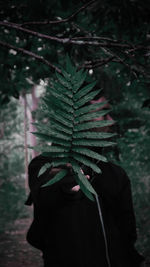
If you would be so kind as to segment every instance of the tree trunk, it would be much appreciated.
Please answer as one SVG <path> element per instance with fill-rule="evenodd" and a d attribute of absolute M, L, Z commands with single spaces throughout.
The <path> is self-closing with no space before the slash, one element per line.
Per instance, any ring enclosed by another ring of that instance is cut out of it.
<path fill-rule="evenodd" d="M 24 92 L 22 96 L 22 98 L 24 106 L 24 144 L 25 160 L 25 189 L 27 193 L 28 191 L 28 149 L 27 145 L 28 147 L 27 140 L 27 104 L 26 93 Z"/>
<path fill-rule="evenodd" d="M 35 135 L 31 134 L 31 132 L 35 132 L 36 131 L 36 127 L 32 124 L 36 121 L 35 120 L 33 112 L 34 110 L 35 112 L 38 106 L 38 97 L 36 95 L 36 88 L 35 84 L 32 88 L 31 93 L 32 100 L 32 104 L 31 107 L 29 107 L 27 115 L 28 115 L 29 120 L 29 124 L 30 140 L 30 144 L 31 146 L 35 146 L 37 144 L 36 137 Z M 34 150 L 31 151 L 32 158 L 36 157 L 38 154 L 38 152 Z"/>

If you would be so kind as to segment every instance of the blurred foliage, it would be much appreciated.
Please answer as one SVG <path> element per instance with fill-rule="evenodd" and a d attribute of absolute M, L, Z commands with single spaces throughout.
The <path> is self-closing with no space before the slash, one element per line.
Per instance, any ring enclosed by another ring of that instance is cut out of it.
<path fill-rule="evenodd" d="M 0 209 L 1 218 L 0 221 L 0 232 L 4 231 L 7 227 L 7 224 L 11 222 L 19 216 L 25 216 L 25 210 L 22 205 L 25 199 L 24 180 L 24 157 L 23 134 L 23 119 L 22 112 L 23 112 L 22 108 L 19 104 L 18 101 L 13 99 L 7 106 L 0 110 L 0 127 L 1 131 L 0 148 L 0 204 L 1 202 Z"/>

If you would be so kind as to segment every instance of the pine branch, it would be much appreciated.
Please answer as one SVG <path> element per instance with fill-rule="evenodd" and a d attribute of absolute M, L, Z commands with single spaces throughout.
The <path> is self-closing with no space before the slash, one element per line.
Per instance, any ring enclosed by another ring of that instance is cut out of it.
<path fill-rule="evenodd" d="M 55 66 L 51 63 L 45 59 L 43 59 L 45 58 L 41 56 L 25 49 L 17 47 L 7 43 L 0 40 L 0 45 L 9 49 L 13 49 L 14 50 L 25 55 L 27 55 L 36 59 L 45 64 L 49 67 L 58 72 L 61 73 L 61 70 L 57 67 Z"/>

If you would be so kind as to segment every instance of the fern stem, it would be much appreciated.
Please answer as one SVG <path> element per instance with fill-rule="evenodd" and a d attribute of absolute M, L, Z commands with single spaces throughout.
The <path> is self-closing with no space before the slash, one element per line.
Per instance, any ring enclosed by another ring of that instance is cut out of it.
<path fill-rule="evenodd" d="M 108 249 L 108 243 L 107 239 L 106 234 L 104 223 L 101 209 L 100 204 L 97 193 L 95 196 L 98 210 L 100 220 L 102 228 L 102 231 L 103 233 L 105 246 L 106 258 L 108 265 L 108 267 L 111 267 L 110 259 Z"/>

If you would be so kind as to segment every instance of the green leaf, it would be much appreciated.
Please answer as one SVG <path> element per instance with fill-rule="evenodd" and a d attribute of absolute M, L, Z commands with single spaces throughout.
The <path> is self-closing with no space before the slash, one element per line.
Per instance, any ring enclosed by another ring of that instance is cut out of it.
<path fill-rule="evenodd" d="M 80 187 L 80 188 L 83 192 L 90 200 L 95 201 L 95 199 L 92 194 L 87 188 L 84 184 L 78 177 L 78 175 L 75 175 L 75 179 L 77 183 Z"/>
<path fill-rule="evenodd" d="M 69 150 L 69 149 L 65 147 L 55 146 L 47 146 L 47 151 L 43 151 L 46 152 L 68 152 Z"/>
<path fill-rule="evenodd" d="M 46 141 L 50 141 L 51 143 L 52 138 L 51 140 L 51 136 L 43 133 L 35 132 L 30 132 L 39 138 Z"/>
<path fill-rule="evenodd" d="M 66 158 L 64 157 L 69 158 L 70 154 L 67 152 L 62 153 L 64 152 L 56 152 L 58 153 L 54 152 L 43 152 L 42 155 L 46 157 L 59 158 Z"/>
<path fill-rule="evenodd" d="M 65 165 L 70 162 L 68 161 L 70 160 L 67 156 L 67 158 L 63 158 L 57 159 L 53 161 L 53 167 L 62 166 L 60 165 Z"/>
<path fill-rule="evenodd" d="M 59 181 L 65 176 L 67 176 L 65 175 L 69 172 L 66 170 L 61 170 L 60 172 L 55 175 L 55 177 L 50 180 L 45 184 L 40 187 L 44 187 L 49 186 Z"/>
<path fill-rule="evenodd" d="M 56 76 L 59 81 L 63 86 L 68 88 L 69 89 L 73 88 L 72 87 L 71 83 L 67 81 L 64 77 L 57 72 L 56 71 Z"/>
<path fill-rule="evenodd" d="M 111 120 L 112 121 L 108 120 L 103 120 L 99 121 L 96 121 L 84 123 L 75 125 L 74 131 L 79 131 L 91 129 L 95 128 L 99 128 L 107 126 L 109 126 L 115 123 L 115 121 Z"/>
<path fill-rule="evenodd" d="M 96 84 L 96 82 L 94 82 L 92 83 L 87 85 L 81 89 L 76 93 L 74 97 L 75 101 L 79 100 L 80 98 L 84 96 L 92 90 Z"/>
<path fill-rule="evenodd" d="M 82 107 L 75 111 L 75 116 L 81 116 L 83 114 L 88 113 L 92 111 L 97 111 L 97 110 L 102 108 L 106 103 L 109 103 L 107 101 L 103 102 L 94 104 L 90 104 L 84 107 Z"/>
<path fill-rule="evenodd" d="M 73 141 L 73 145 L 80 146 L 87 146 L 102 147 L 106 147 L 116 145 L 116 144 L 115 142 L 101 141 L 97 141 L 92 139 L 84 140 L 86 139 L 83 139 L 79 140 L 75 140 Z"/>
<path fill-rule="evenodd" d="M 47 105 L 47 109 L 50 110 L 48 109 L 52 110 L 53 108 L 53 110 L 57 109 L 62 110 L 65 112 L 73 113 L 74 111 L 73 107 L 66 104 L 62 102 L 61 101 L 61 100 L 55 97 L 54 98 L 51 94 L 51 98 L 45 99 L 44 101 Z"/>
<path fill-rule="evenodd" d="M 92 120 L 103 116 L 109 113 L 110 110 L 100 110 L 102 111 L 93 112 L 82 115 L 80 117 L 76 117 L 75 119 L 75 123 L 86 121 Z"/>
<path fill-rule="evenodd" d="M 77 67 L 76 69 L 75 65 L 74 67 L 71 61 L 69 56 L 67 54 L 66 59 L 66 71 L 72 75 L 70 76 L 74 76 L 76 72 Z"/>
<path fill-rule="evenodd" d="M 76 147 L 71 150 L 77 153 L 82 154 L 95 159 L 102 161 L 107 162 L 107 161 L 106 157 L 103 156 L 91 150 L 86 148 Z"/>
<path fill-rule="evenodd" d="M 83 97 L 74 104 L 75 109 L 77 109 L 84 105 L 86 103 L 92 100 L 93 100 L 93 99 L 99 92 L 99 90 L 94 90 L 96 91 L 93 91 Z"/>
<path fill-rule="evenodd" d="M 87 75 L 87 72 L 84 72 L 83 74 L 83 70 L 81 70 L 77 72 L 74 77 L 72 81 L 73 85 L 73 92 L 76 93 L 81 86 L 85 80 Z"/>
<path fill-rule="evenodd" d="M 97 165 L 90 160 L 84 156 L 82 156 L 76 153 L 72 153 L 72 158 L 78 161 L 91 168 L 91 169 L 97 173 L 101 173 L 101 171 L 99 167 L 97 167 Z"/>
<path fill-rule="evenodd" d="M 62 146 L 64 146 L 70 148 L 71 146 L 71 142 L 69 141 L 63 140 L 56 137 L 51 137 L 51 141 L 52 143 L 57 145 L 58 144 Z"/>
<path fill-rule="evenodd" d="M 92 139 L 98 139 L 96 140 L 100 139 L 103 139 L 112 137 L 116 135 L 115 133 L 110 133 L 100 132 L 96 132 L 92 131 L 94 132 L 84 131 L 86 132 L 77 132 L 73 133 L 73 140 L 75 137 L 75 139 L 79 138 L 77 139 L 81 138 Z"/>
<path fill-rule="evenodd" d="M 79 165 L 74 161 L 72 161 L 72 167 L 74 171 L 78 176 L 78 177 L 87 189 L 87 190 L 91 192 L 92 194 L 97 195 L 96 191 L 95 190 L 90 183 L 83 173 L 82 174 L 81 169 Z"/>
<path fill-rule="evenodd" d="M 52 166 L 52 163 L 45 163 L 40 170 L 38 174 L 38 177 L 43 174 L 46 170 Z"/>
<path fill-rule="evenodd" d="M 53 118 L 51 118 L 52 128 L 56 130 L 57 129 L 62 132 L 72 135 L 72 129 L 69 128 L 65 126 L 59 122 L 57 121 Z"/>
<path fill-rule="evenodd" d="M 66 126 L 70 128 L 74 127 L 73 126 L 73 123 L 67 119 L 62 116 L 61 113 L 59 115 L 57 111 L 57 113 L 52 112 L 54 113 L 52 113 L 49 115 L 51 118 L 56 120 Z"/>
<path fill-rule="evenodd" d="M 69 89 L 65 87 L 61 84 L 59 82 L 55 82 L 53 86 L 56 92 L 60 92 L 58 93 L 68 96 L 70 98 L 74 97 L 73 96 L 73 94 L 72 90 Z"/>
<path fill-rule="evenodd" d="M 51 89 L 51 94 L 55 97 L 59 99 L 59 100 L 64 102 L 66 104 L 72 107 L 73 106 L 73 102 L 72 99 L 71 99 L 66 96 L 62 94 L 59 94 L 59 92 L 57 92 L 53 89 L 52 91 Z"/>

